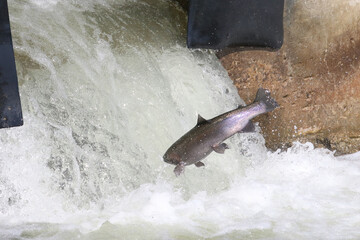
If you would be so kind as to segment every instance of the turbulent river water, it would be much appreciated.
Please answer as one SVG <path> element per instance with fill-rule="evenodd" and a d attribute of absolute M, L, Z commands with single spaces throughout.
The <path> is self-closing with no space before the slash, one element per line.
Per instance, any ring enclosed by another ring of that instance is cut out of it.
<path fill-rule="evenodd" d="M 157 0 L 91 0 L 87 1 L 67 0 L 10 0 L 9 5 L 10 16 L 25 126 L 0 130 L 0 239 L 233 239 L 360 239 L 360 167 L 359 154 L 337 158 L 328 150 L 316 149 L 310 144 L 296 144 L 285 152 L 268 152 L 264 146 L 264 140 L 260 133 L 236 135 L 227 141 L 231 148 L 223 155 L 212 153 L 205 161 L 205 168 L 187 167 L 185 174 L 177 178 L 173 174 L 173 166 L 162 162 L 162 156 L 168 147 L 183 134 L 195 125 L 198 113 L 208 119 L 244 103 L 212 51 L 188 50 L 185 45 L 186 31 L 186 15 L 173 1 Z"/>

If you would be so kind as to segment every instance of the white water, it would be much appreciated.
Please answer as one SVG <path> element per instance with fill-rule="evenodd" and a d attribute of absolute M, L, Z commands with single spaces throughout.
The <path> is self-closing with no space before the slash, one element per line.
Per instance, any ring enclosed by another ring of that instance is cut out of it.
<path fill-rule="evenodd" d="M 309 144 L 297 144 L 286 152 L 267 153 L 261 134 L 245 134 L 235 136 L 227 142 L 232 147 L 224 155 L 212 154 L 205 160 L 206 168 L 187 167 L 185 174 L 177 179 L 172 172 L 174 167 L 163 162 L 161 156 L 172 143 L 195 124 L 198 112 L 207 119 L 234 108 L 242 102 L 234 87 L 212 52 L 187 50 L 185 46 L 185 15 L 173 2 L 160 0 L 137 1 L 133 0 L 114 1 L 108 0 L 79 2 L 75 1 L 14 0 L 9 2 L 10 17 L 16 56 L 25 126 L 17 128 L 0 130 L 0 239 L 356 239 L 360 237 L 360 164 L 357 154 L 340 159 L 327 150 L 315 149 Z"/>

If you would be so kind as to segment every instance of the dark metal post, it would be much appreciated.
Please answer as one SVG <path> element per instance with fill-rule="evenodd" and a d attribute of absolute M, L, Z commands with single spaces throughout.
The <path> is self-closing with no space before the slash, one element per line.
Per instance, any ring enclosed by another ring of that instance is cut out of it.
<path fill-rule="evenodd" d="M 18 87 L 18 82 L 16 70 L 14 54 L 11 34 L 7 2 L 7 0 L 0 0 L 0 128 L 5 128 L 10 127 L 19 126 L 23 125 L 23 120 L 22 116 L 21 105 Z"/>

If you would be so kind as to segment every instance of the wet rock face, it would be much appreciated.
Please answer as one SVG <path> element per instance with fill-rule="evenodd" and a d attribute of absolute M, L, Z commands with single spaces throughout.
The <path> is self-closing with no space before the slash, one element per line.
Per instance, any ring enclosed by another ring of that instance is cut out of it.
<path fill-rule="evenodd" d="M 275 149 L 289 146 L 294 141 L 309 141 L 320 147 L 324 147 L 337 151 L 338 154 L 355 152 L 360 150 L 360 9 L 360 0 L 336 0 L 324 1 L 312 0 L 308 1 L 290 0 L 286 1 L 284 23 L 285 36 L 283 48 L 279 52 L 251 51 L 236 52 L 221 57 L 221 62 L 228 71 L 239 91 L 240 96 L 248 103 L 252 102 L 256 91 L 260 86 L 271 90 L 272 94 L 281 106 L 281 108 L 265 116 L 261 116 L 256 120 L 260 123 L 268 148 Z"/>

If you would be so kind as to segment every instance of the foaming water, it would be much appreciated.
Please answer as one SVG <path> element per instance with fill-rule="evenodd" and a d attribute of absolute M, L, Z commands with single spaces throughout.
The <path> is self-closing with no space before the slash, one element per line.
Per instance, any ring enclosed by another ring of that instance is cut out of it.
<path fill-rule="evenodd" d="M 286 152 L 268 153 L 264 146 L 264 140 L 260 134 L 244 134 L 235 136 L 228 141 L 231 148 L 223 155 L 213 153 L 205 160 L 206 168 L 187 167 L 185 174 L 176 179 L 173 173 L 174 166 L 165 164 L 161 158 L 166 149 L 185 132 L 195 125 L 197 114 L 210 118 L 236 107 L 243 102 L 212 51 L 189 51 L 185 46 L 186 17 L 183 11 L 174 2 L 157 0 L 135 1 L 48 1 L 38 0 L 24 1 L 17 0 L 9 2 L 10 15 L 25 123 L 23 127 L 0 130 L 0 239 L 7 239 L 210 239 L 334 239 L 359 237 L 360 188 L 356 183 L 360 175 L 360 166 L 355 155 L 340 159 L 335 158 L 331 152 L 314 148 L 309 144 L 297 144 Z"/>
<path fill-rule="evenodd" d="M 360 172 L 360 163 L 336 159 L 330 151 L 321 149 L 314 149 L 311 144 L 296 144 L 286 152 L 268 153 L 265 162 L 254 167 L 248 168 L 244 176 L 239 177 L 232 182 L 229 187 L 214 194 L 210 194 L 206 191 L 199 191 L 188 199 L 184 198 L 184 194 L 175 189 L 168 183 L 160 182 L 153 184 L 146 184 L 135 190 L 120 201 L 116 209 L 116 215 L 112 216 L 102 229 L 118 227 L 124 231 L 123 226 L 133 223 L 137 223 L 136 227 L 146 226 L 147 231 L 134 234 L 140 238 L 149 234 L 154 239 L 164 238 L 173 239 L 183 235 L 187 236 L 191 239 L 205 238 L 217 239 L 351 239 L 360 236 L 356 226 L 360 223 L 360 217 L 358 217 L 360 188 L 357 182 Z"/>

